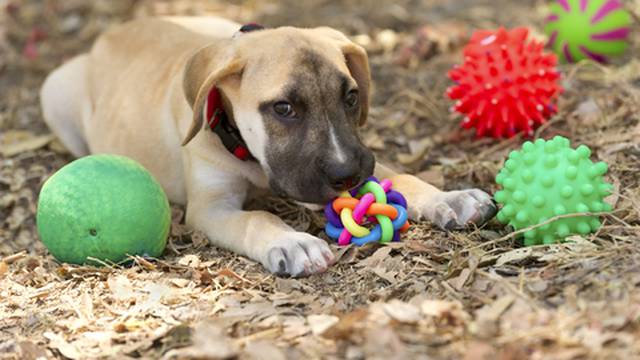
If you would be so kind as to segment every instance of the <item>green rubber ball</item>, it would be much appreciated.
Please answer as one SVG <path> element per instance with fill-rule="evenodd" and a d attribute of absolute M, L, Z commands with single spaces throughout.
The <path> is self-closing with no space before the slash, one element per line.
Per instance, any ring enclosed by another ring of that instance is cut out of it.
<path fill-rule="evenodd" d="M 594 163 L 590 160 L 591 150 L 584 144 L 572 150 L 569 140 L 559 135 L 552 140 L 537 139 L 535 143 L 528 141 L 524 143 L 520 151 L 513 151 L 496 177 L 496 182 L 501 188 L 494 196 L 497 203 L 502 206 L 496 217 L 501 223 L 508 224 L 518 230 L 542 223 L 556 216 L 579 213 L 611 211 L 611 206 L 602 200 L 612 191 L 613 186 L 602 179 L 609 167 L 603 162 Z M 597 216 L 577 216 L 558 219 L 524 233 L 525 245 L 549 244 L 563 241 L 567 236 L 575 234 L 587 234 L 597 230 L 602 224 Z"/>
<path fill-rule="evenodd" d="M 111 263 L 121 263 L 130 255 L 158 257 L 164 252 L 171 221 L 169 202 L 161 186 L 142 165 L 126 157 L 111 155 L 93 155 L 78 159 L 60 169 L 45 182 L 40 192 L 36 218 L 38 232 L 43 243 L 54 257 L 61 262 L 98 265 L 102 262 Z"/>
<path fill-rule="evenodd" d="M 616 56 L 622 54 L 628 48 L 631 29 L 632 18 L 629 12 L 625 10 L 622 2 L 618 0 L 555 0 L 550 6 L 550 15 L 546 18 L 544 30 L 549 39 L 548 45 L 558 55 L 562 62 L 574 63 L 588 58 L 601 63 L 607 63 L 610 56 Z"/>

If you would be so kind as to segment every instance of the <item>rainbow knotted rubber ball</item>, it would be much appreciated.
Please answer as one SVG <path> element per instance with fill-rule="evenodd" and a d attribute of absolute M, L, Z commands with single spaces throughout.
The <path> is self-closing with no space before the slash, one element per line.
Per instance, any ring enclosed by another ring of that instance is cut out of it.
<path fill-rule="evenodd" d="M 609 167 L 603 162 L 593 163 L 590 159 L 591 151 L 587 146 L 581 145 L 576 149 L 571 149 L 569 140 L 558 135 L 552 140 L 537 139 L 535 143 L 528 141 L 524 143 L 520 151 L 513 151 L 496 177 L 496 182 L 502 189 L 495 193 L 495 200 L 503 206 L 496 216 L 500 222 L 511 225 L 516 230 L 542 223 L 556 216 L 578 213 L 611 211 L 611 206 L 602 200 L 612 191 L 612 185 L 605 182 L 603 176 Z M 573 234 L 587 234 L 598 229 L 602 224 L 596 216 L 578 216 L 559 219 L 524 233 L 525 245 L 548 244 L 558 242 Z"/>
<path fill-rule="evenodd" d="M 400 240 L 400 232 L 406 231 L 409 227 L 407 210 L 407 203 L 403 195 L 392 189 L 392 181 L 385 179 L 379 182 L 375 177 L 370 177 L 363 185 L 349 192 L 343 192 L 340 196 L 325 206 L 324 212 L 327 219 L 325 231 L 330 238 L 337 240 L 339 245 L 344 246 L 352 243 L 359 245 L 377 241 L 383 242 L 396 241 Z"/>
<path fill-rule="evenodd" d="M 631 15 L 623 7 L 622 1 L 618 0 L 558 0 L 550 6 L 551 14 L 547 17 L 544 30 L 549 38 L 548 46 L 553 49 L 563 62 L 573 63 L 588 58 L 601 63 L 607 63 L 608 57 L 622 54 L 628 46 L 628 38 L 631 31 Z"/>
<path fill-rule="evenodd" d="M 58 171 L 45 182 L 40 192 L 37 211 L 37 228 L 41 239 L 52 255 L 61 262 L 98 265 L 104 262 L 118 263 L 127 259 L 128 255 L 135 255 L 156 257 L 161 255 L 165 247 L 171 221 L 169 202 L 162 188 L 152 175 L 140 164 L 126 157 L 111 155 L 91 155 L 74 161 Z"/>

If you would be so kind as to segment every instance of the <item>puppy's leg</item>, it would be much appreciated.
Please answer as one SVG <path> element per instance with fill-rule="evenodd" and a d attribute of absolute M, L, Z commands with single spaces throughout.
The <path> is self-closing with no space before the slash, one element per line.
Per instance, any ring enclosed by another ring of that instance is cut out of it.
<path fill-rule="evenodd" d="M 376 164 L 375 175 L 380 178 L 389 178 L 393 183 L 393 187 L 407 198 L 410 217 L 415 220 L 425 218 L 431 221 L 441 228 L 449 230 L 466 226 L 472 224 L 480 225 L 491 219 L 497 211 L 496 207 L 489 195 L 478 189 L 444 192 L 412 175 L 404 174 L 399 174 L 381 164 Z"/>
<path fill-rule="evenodd" d="M 89 154 L 89 150 L 84 138 L 82 127 L 85 118 L 91 115 L 91 107 L 87 85 L 87 79 L 88 55 L 80 55 L 66 63 L 51 73 L 46 79 L 40 91 L 40 99 L 44 119 L 48 126 L 74 156 L 79 157 Z"/>
<path fill-rule="evenodd" d="M 278 217 L 270 213 L 262 211 L 243 211 L 242 207 L 249 183 L 237 176 L 218 170 L 209 162 L 191 159 L 191 175 L 187 176 L 188 186 L 188 200 L 186 217 L 188 225 L 203 231 L 214 244 L 246 256 L 260 262 L 271 272 L 284 275 L 299 276 L 321 272 L 327 269 L 334 261 L 334 255 L 325 241 L 304 232 L 298 232 L 287 225 Z"/>

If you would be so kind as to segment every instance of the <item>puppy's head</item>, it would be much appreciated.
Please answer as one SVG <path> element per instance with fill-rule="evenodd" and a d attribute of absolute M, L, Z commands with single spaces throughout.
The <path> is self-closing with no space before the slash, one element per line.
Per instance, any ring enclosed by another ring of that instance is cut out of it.
<path fill-rule="evenodd" d="M 185 94 L 194 111 L 194 120 L 185 140 L 185 145 L 203 127 L 202 110 L 208 93 L 213 86 L 217 86 L 223 94 L 227 111 L 233 118 L 252 153 L 256 157 L 267 174 L 272 189 L 278 193 L 300 201 L 321 203 L 360 183 L 373 173 L 374 159 L 373 153 L 362 144 L 357 128 L 366 122 L 369 102 L 370 74 L 366 52 L 339 32 L 328 28 L 305 29 L 289 28 L 278 28 L 252 32 L 200 49 L 189 61 L 185 69 L 184 86 Z"/>

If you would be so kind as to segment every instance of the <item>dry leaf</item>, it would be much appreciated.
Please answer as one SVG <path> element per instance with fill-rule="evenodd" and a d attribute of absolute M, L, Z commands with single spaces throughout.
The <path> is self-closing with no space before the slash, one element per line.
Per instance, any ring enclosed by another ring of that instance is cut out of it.
<path fill-rule="evenodd" d="M 381 31 L 376 35 L 376 42 L 380 44 L 384 52 L 388 52 L 394 49 L 398 43 L 398 36 L 396 32 L 389 29 L 385 29 Z"/>
<path fill-rule="evenodd" d="M 391 252 L 393 248 L 388 246 L 382 246 L 374 252 L 371 256 L 359 262 L 357 265 L 365 267 L 374 268 L 382 265 L 389 256 L 390 251 Z"/>
<path fill-rule="evenodd" d="M 209 321 L 201 323 L 195 327 L 193 338 L 194 344 L 194 348 L 209 357 L 216 358 L 228 358 L 233 356 L 237 353 L 237 349 L 226 335 L 224 330 L 221 326 Z"/>
<path fill-rule="evenodd" d="M 272 303 L 264 301 L 265 302 L 250 303 L 233 307 L 228 307 L 223 315 L 224 317 L 243 318 L 247 320 L 247 321 L 253 318 L 259 318 L 261 319 L 277 313 L 276 309 Z"/>
<path fill-rule="evenodd" d="M 226 277 L 246 282 L 251 282 L 236 273 L 232 270 L 228 268 L 225 268 L 220 270 L 217 273 L 218 276 Z"/>
<path fill-rule="evenodd" d="M 616 209 L 616 205 L 618 204 L 620 197 L 621 191 L 620 193 L 621 184 L 620 180 L 617 176 L 613 174 L 609 174 L 608 176 L 611 180 L 613 187 L 611 194 L 604 198 L 604 201 L 612 206 L 613 209 Z"/>
<path fill-rule="evenodd" d="M 368 311 L 363 309 L 359 309 L 347 314 L 341 318 L 337 323 L 325 331 L 322 335 L 323 337 L 331 339 L 342 339 L 351 336 L 356 329 L 357 324 L 358 324 L 367 317 Z"/>
<path fill-rule="evenodd" d="M 374 150 L 383 150 L 385 147 L 384 139 L 378 134 L 374 134 L 371 136 L 369 136 L 364 139 L 364 142 L 367 147 Z"/>
<path fill-rule="evenodd" d="M 416 307 L 410 304 L 395 299 L 383 305 L 385 313 L 395 320 L 402 323 L 414 323 L 418 322 L 421 318 L 420 310 Z"/>
<path fill-rule="evenodd" d="M 339 321 L 339 318 L 335 316 L 320 314 L 322 315 L 310 315 L 306 318 L 311 328 L 312 333 L 315 335 L 320 335 L 328 329 Z"/>
<path fill-rule="evenodd" d="M 141 291 L 148 293 L 147 299 L 140 304 L 136 306 L 137 311 L 146 312 L 152 312 L 153 310 L 160 309 L 162 304 L 161 303 L 164 298 L 168 297 L 173 294 L 174 289 L 166 285 L 152 282 L 147 282 Z"/>
<path fill-rule="evenodd" d="M 20 356 L 21 359 L 28 360 L 47 359 L 48 355 L 45 349 L 38 345 L 32 342 L 27 340 L 28 341 L 20 341 L 18 344 Z"/>
<path fill-rule="evenodd" d="M 496 266 L 500 266 L 504 265 L 508 263 L 515 263 L 520 262 L 527 259 L 533 258 L 537 254 L 533 247 L 524 247 L 522 248 L 514 249 L 506 252 L 502 254 L 497 258 L 496 262 Z"/>
<path fill-rule="evenodd" d="M 499 332 L 499 323 L 498 321 L 500 317 L 516 299 L 511 295 L 506 295 L 491 303 L 486 305 L 476 312 L 476 320 L 472 325 L 472 331 L 481 338 L 489 340 L 495 337 Z"/>
<path fill-rule="evenodd" d="M 49 149 L 59 154 L 63 154 L 64 155 L 69 154 L 69 151 L 64 145 L 58 138 L 54 138 L 49 145 Z"/>
<path fill-rule="evenodd" d="M 424 300 L 421 305 L 421 310 L 424 315 L 433 317 L 444 320 L 450 324 L 455 324 L 464 323 L 468 321 L 470 317 L 463 309 L 462 305 L 458 302 L 445 301 L 439 300 Z"/>
<path fill-rule="evenodd" d="M 455 289 L 460 290 L 462 289 L 467 281 L 473 273 L 472 269 L 467 268 L 463 268 L 460 273 L 460 275 L 453 279 L 449 280 L 449 282 Z"/>
<path fill-rule="evenodd" d="M 440 53 L 449 51 L 455 47 L 459 46 L 466 37 L 467 28 L 463 23 L 449 22 L 447 23 L 437 23 L 420 27 L 399 50 L 395 56 L 393 62 L 398 65 L 413 68 L 417 67 L 420 63 L 428 60 L 434 56 Z"/>
<path fill-rule="evenodd" d="M 465 356 L 464 356 L 463 360 L 492 360 L 496 359 L 496 351 L 493 346 L 487 343 L 481 342 L 472 342 L 468 347 L 465 352 Z"/>
<path fill-rule="evenodd" d="M 386 270 L 388 269 L 381 267 L 383 266 L 377 266 L 368 270 L 372 272 L 381 278 L 394 285 L 397 281 L 396 277 L 398 273 L 396 272 L 398 271 Z"/>
<path fill-rule="evenodd" d="M 235 357 L 238 352 L 237 346 L 227 336 L 223 327 L 212 321 L 204 321 L 196 325 L 192 335 L 193 345 L 188 347 L 171 350 L 164 355 L 161 359 L 183 359 L 187 358 L 196 359 L 227 359 Z"/>
<path fill-rule="evenodd" d="M 7 264 L 3 261 L 0 261 L 0 277 L 3 277 L 7 272 L 9 268 Z"/>
<path fill-rule="evenodd" d="M 409 165 L 417 161 L 422 159 L 427 152 L 433 145 L 433 140 L 429 138 L 424 138 L 418 141 L 409 141 L 410 154 L 398 154 L 398 160 L 401 164 L 405 165 Z"/>
<path fill-rule="evenodd" d="M 573 116 L 577 117 L 577 122 L 582 126 L 589 125 L 593 125 L 602 118 L 603 114 L 600 108 L 593 98 L 588 98 L 579 104 L 573 114 Z"/>
<path fill-rule="evenodd" d="M 193 254 L 189 254 L 184 256 L 177 262 L 181 265 L 186 266 L 193 268 L 197 268 L 199 267 L 201 262 L 198 256 Z"/>
<path fill-rule="evenodd" d="M 243 358 L 247 358 L 249 360 L 267 360 L 265 359 L 274 360 L 286 360 L 287 358 L 284 352 L 272 343 L 262 340 L 257 341 L 248 343 L 243 352 Z"/>
<path fill-rule="evenodd" d="M 122 275 L 116 275 L 118 276 L 108 278 L 107 283 L 115 299 L 119 301 L 124 301 L 137 296 L 132 285 L 128 278 Z"/>
<path fill-rule="evenodd" d="M 173 279 L 169 279 L 169 282 L 180 288 L 183 288 L 187 286 L 191 281 L 191 280 L 179 278 L 175 278 Z"/>
<path fill-rule="evenodd" d="M 38 136 L 27 132 L 9 131 L 0 138 L 0 153 L 6 157 L 10 157 L 26 151 L 38 149 L 45 146 L 55 138 L 53 134 L 40 135 Z"/>
<path fill-rule="evenodd" d="M 209 270 L 205 268 L 194 272 L 194 280 L 198 282 L 200 284 L 204 286 L 212 285 L 213 281 L 213 277 L 209 271 Z"/>
<path fill-rule="evenodd" d="M 79 351 L 78 351 L 77 347 L 69 343 L 60 335 L 56 334 L 52 332 L 46 332 L 42 335 L 49 340 L 49 347 L 58 350 L 63 355 L 68 358 L 73 359 L 79 359 L 83 357 Z"/>
<path fill-rule="evenodd" d="M 349 263 L 353 262 L 356 258 L 356 256 L 358 253 L 358 248 L 352 245 L 342 247 L 337 251 L 336 256 L 336 263 Z"/>
<path fill-rule="evenodd" d="M 283 327 L 282 340 L 293 340 L 302 336 L 310 332 L 310 328 L 307 323 L 306 319 L 295 316 L 286 316 L 283 321 Z"/>
<path fill-rule="evenodd" d="M 428 316 L 439 317 L 448 312 L 454 311 L 459 308 L 459 304 L 448 301 L 438 300 L 424 300 L 421 305 L 421 310 L 423 314 Z"/>

